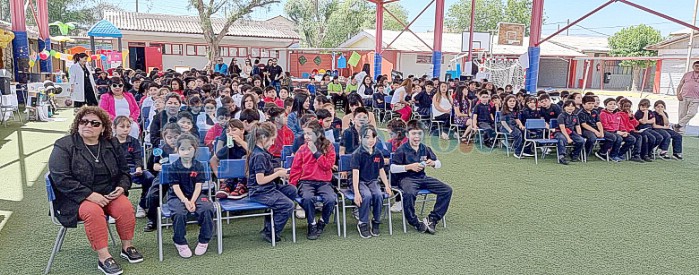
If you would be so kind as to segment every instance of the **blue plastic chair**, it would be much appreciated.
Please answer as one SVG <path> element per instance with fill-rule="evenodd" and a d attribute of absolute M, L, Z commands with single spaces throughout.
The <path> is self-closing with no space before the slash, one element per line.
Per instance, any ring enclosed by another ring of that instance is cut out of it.
<path fill-rule="evenodd" d="M 163 193 L 162 186 L 172 184 L 169 180 L 169 175 L 171 167 L 171 164 L 163 164 L 162 169 L 159 175 L 160 179 L 158 189 L 159 205 L 157 209 L 157 234 L 159 254 L 159 260 L 163 262 L 163 228 L 172 225 L 171 219 L 172 213 L 167 204 L 168 203 L 163 204 Z M 218 254 L 222 253 L 221 223 L 220 207 L 217 203 L 212 201 L 215 209 L 216 216 L 214 217 L 214 221 L 216 224 L 217 246 Z M 205 168 L 205 179 L 207 182 L 211 181 L 211 172 L 208 166 L 202 162 Z M 186 223 L 193 224 L 198 223 L 195 219 Z M 211 198 L 211 189 L 208 189 L 208 197 Z M 201 191 L 204 191 L 203 187 Z"/>
<path fill-rule="evenodd" d="M 53 189 L 53 184 L 49 173 L 46 173 L 45 178 L 45 182 L 49 207 L 49 213 L 52 223 L 60 227 L 56 238 L 54 244 L 51 254 L 46 267 L 44 271 L 44 275 L 49 273 L 56 255 L 60 251 L 67 232 L 68 228 L 63 226 L 58 220 L 55 212 L 54 201 L 56 200 L 56 196 Z M 108 222 L 107 229 L 108 227 L 109 236 L 111 240 L 112 246 L 116 246 L 115 240 L 110 226 Z M 78 224 L 83 224 L 83 221 L 78 221 Z"/>
<path fill-rule="evenodd" d="M 347 201 L 353 202 L 355 194 L 352 189 L 346 188 L 340 188 L 340 180 L 338 176 L 338 188 L 340 197 L 339 206 L 341 203 L 342 213 L 343 237 L 346 238 L 347 234 L 347 221 L 346 210 L 350 208 L 357 208 L 357 206 L 353 204 L 348 204 Z M 352 156 L 351 154 L 341 155 L 338 164 L 338 172 L 351 172 L 352 170 L 350 164 Z M 392 214 L 390 210 L 391 206 L 391 197 L 388 196 L 388 194 L 382 192 L 386 202 L 383 210 L 387 212 L 388 217 L 388 221 L 389 235 L 393 234 L 392 218 Z"/>
<path fill-rule="evenodd" d="M 229 224 L 232 219 L 252 217 L 268 216 L 272 220 L 274 215 L 273 210 L 266 205 L 253 201 L 248 197 L 239 200 L 225 199 L 219 199 L 218 202 L 220 206 L 219 211 L 219 215 L 222 220 L 226 220 Z M 228 160 L 223 160 L 219 163 L 218 174 L 219 179 L 241 179 L 246 178 L 246 164 L 244 159 L 230 159 Z M 272 221 L 271 226 L 272 236 L 272 247 L 276 246 L 274 223 Z M 266 211 L 261 213 L 241 214 L 237 214 L 231 215 L 231 212 L 249 212 L 251 211 Z M 222 216 L 221 211 L 227 212 L 226 218 Z M 219 235 L 219 239 L 223 236 Z"/>
<path fill-rule="evenodd" d="M 520 156 L 522 154 L 525 147 L 529 144 L 533 145 L 534 149 L 533 151 L 535 158 L 535 164 L 538 164 L 538 158 L 537 149 L 542 149 L 542 158 L 545 158 L 544 148 L 555 148 L 558 155 L 557 144 L 558 141 L 556 139 L 546 138 L 547 132 L 549 130 L 546 126 L 546 121 L 543 119 L 527 119 L 525 123 L 524 140 L 522 148 L 522 152 L 520 152 Z M 533 134 L 532 132 L 536 132 L 534 134 L 543 133 L 544 136 L 541 138 L 530 138 L 530 134 Z"/>
<path fill-rule="evenodd" d="M 200 146 L 204 146 L 205 144 L 205 139 L 207 132 L 206 130 L 200 130 L 198 131 L 199 135 L 199 144 Z"/>

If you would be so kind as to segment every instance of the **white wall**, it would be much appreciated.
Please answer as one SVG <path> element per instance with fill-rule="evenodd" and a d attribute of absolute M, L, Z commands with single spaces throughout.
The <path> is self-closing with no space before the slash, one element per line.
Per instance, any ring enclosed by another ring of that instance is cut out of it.
<path fill-rule="evenodd" d="M 412 53 L 407 53 L 403 52 L 398 55 L 399 62 L 396 70 L 403 72 L 404 76 L 412 75 L 419 76 L 425 75 L 432 76 L 433 68 L 432 64 L 427 64 L 417 63 L 417 58 L 418 54 Z M 447 70 L 454 69 L 456 68 L 449 68 L 450 63 L 449 61 L 455 57 L 455 55 L 445 54 L 443 56 L 444 63 L 441 66 L 440 74 L 441 72 L 440 78 L 444 79 L 443 78 Z M 428 53 L 423 54 L 418 55 L 432 55 Z"/>

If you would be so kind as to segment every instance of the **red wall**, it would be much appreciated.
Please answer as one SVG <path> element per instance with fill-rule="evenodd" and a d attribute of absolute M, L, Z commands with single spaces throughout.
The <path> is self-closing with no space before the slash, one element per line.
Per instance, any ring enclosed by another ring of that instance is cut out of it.
<path fill-rule="evenodd" d="M 300 77 L 304 72 L 310 74 L 314 69 L 316 70 L 325 69 L 326 71 L 332 69 L 332 54 L 328 53 L 291 53 L 289 61 L 289 71 L 293 76 Z M 364 64 L 370 64 L 373 75 L 374 52 L 365 51 L 356 51 L 362 56 L 356 67 L 351 67 L 348 63 L 349 68 L 340 70 L 340 75 L 347 77 L 351 76 L 353 73 L 361 70 Z M 397 53 L 393 51 L 387 51 L 383 53 L 382 74 L 386 74 L 390 76 L 390 72 L 395 66 L 397 59 Z M 302 65 L 298 60 L 303 55 L 306 59 L 306 63 Z M 320 64 L 316 65 L 313 60 L 318 56 L 321 58 Z M 343 53 L 348 60 L 352 53 L 353 52 L 349 51 Z"/>

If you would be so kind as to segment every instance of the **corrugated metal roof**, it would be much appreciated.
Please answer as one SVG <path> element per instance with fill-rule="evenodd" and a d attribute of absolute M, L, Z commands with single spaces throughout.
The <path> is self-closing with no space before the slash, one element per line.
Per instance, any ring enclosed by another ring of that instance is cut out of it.
<path fill-rule="evenodd" d="M 411 33 L 405 32 L 391 45 L 391 49 L 409 52 L 431 52 L 432 50 L 421 42 Z M 547 41 L 541 45 L 541 56 L 550 57 L 579 57 L 585 55 L 577 51 L 566 48 Z M 461 53 L 462 35 L 459 33 L 443 33 L 442 38 L 442 52 L 449 53 Z M 493 56 L 500 56 L 504 55 L 513 56 L 518 56 L 526 53 L 528 48 L 526 45 L 520 46 L 503 45 L 493 44 Z M 367 29 L 361 32 L 356 36 L 339 46 L 340 47 L 347 47 L 357 41 L 362 35 L 373 40 L 375 36 L 375 30 Z M 386 47 L 401 32 L 384 30 L 383 33 L 383 45 Z M 434 32 L 415 32 L 423 41 L 429 45 L 433 45 L 434 37 Z M 528 41 L 528 37 L 524 37 L 524 42 Z M 492 39 L 497 42 L 497 35 Z"/>
<path fill-rule="evenodd" d="M 122 38 L 122 33 L 117 27 L 107 20 L 101 20 L 92 26 L 88 32 L 88 36 L 101 37 Z"/>
<path fill-rule="evenodd" d="M 119 30 L 163 32 L 178 33 L 203 34 L 198 17 L 194 16 L 180 16 L 160 14 L 139 13 L 120 11 L 104 11 L 104 19 L 112 22 Z M 230 27 L 227 33 L 228 36 L 251 37 L 292 39 L 298 40 L 301 37 L 293 30 L 293 26 L 283 24 L 278 21 L 269 22 L 265 21 L 239 20 Z M 212 18 L 212 24 L 215 32 L 220 32 L 225 23 L 225 19 L 221 18 Z"/>
<path fill-rule="evenodd" d="M 549 41 L 560 46 L 564 47 L 581 52 L 605 52 L 605 53 L 610 51 L 609 45 L 607 37 L 595 36 L 572 36 L 559 35 L 552 37 Z"/>

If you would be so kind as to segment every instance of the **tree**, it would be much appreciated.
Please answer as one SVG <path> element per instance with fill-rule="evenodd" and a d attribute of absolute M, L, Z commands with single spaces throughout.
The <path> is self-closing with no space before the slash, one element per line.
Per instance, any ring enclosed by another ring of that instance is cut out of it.
<path fill-rule="evenodd" d="M 609 38 L 610 55 L 618 57 L 638 57 L 657 56 L 657 52 L 644 49 L 648 46 L 657 43 L 663 40 L 660 31 L 646 25 L 642 25 L 633 26 L 622 29 Z M 620 63 L 620 66 L 627 66 L 632 67 L 632 86 L 635 91 L 638 91 L 638 81 L 640 69 L 650 67 L 654 65 L 656 61 L 636 60 L 625 60 Z"/>
<path fill-rule="evenodd" d="M 403 24 L 408 25 L 408 11 L 398 2 L 394 2 L 386 5 L 384 8 L 394 14 Z M 388 30 L 401 31 L 405 28 L 402 25 L 386 12 L 384 12 L 384 30 Z M 375 24 L 375 15 L 371 22 Z"/>
<path fill-rule="evenodd" d="M 294 1 L 287 1 L 284 8 L 285 12 L 296 25 L 301 36 L 304 46 L 315 48 L 320 47 L 326 34 L 329 19 L 335 10 L 338 8 L 339 0 L 296 0 Z"/>
<path fill-rule="evenodd" d="M 209 0 L 208 3 L 204 3 L 204 0 L 191 0 L 190 4 L 196 9 L 198 13 L 203 34 L 208 47 L 207 54 L 210 64 L 214 64 L 215 58 L 220 55 L 220 42 L 226 35 L 230 27 L 238 20 L 251 13 L 253 9 L 263 7 L 280 1 L 276 0 Z M 220 13 L 225 16 L 225 22 L 220 30 L 216 32 L 212 23 L 212 16 Z"/>
<path fill-rule="evenodd" d="M 531 19 L 532 0 L 506 0 L 504 5 L 502 0 L 477 0 L 476 3 L 474 27 L 474 31 L 479 32 L 488 32 L 497 30 L 499 22 L 504 22 L 525 24 L 527 35 Z M 445 22 L 446 26 L 450 31 L 459 32 L 468 30 L 470 26 L 471 0 L 462 0 L 450 6 L 447 12 L 447 16 Z"/>

